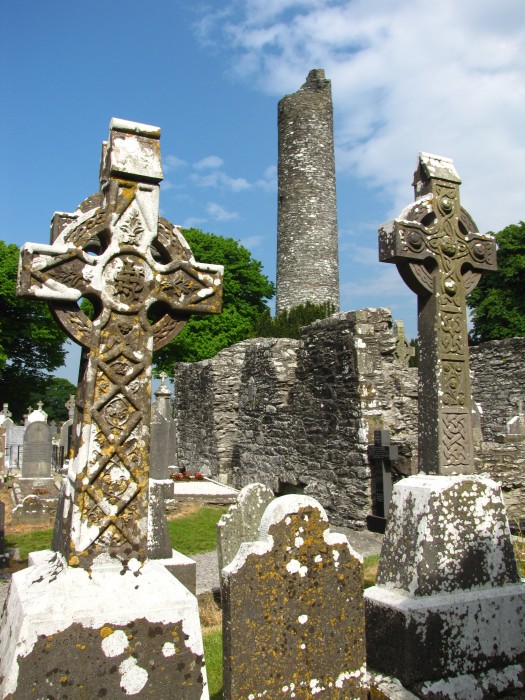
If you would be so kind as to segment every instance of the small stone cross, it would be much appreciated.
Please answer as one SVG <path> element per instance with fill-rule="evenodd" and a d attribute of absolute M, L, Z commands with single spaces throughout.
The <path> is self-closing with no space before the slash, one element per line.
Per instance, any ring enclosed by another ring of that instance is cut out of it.
<path fill-rule="evenodd" d="M 373 476 L 374 494 L 374 498 L 378 516 L 387 518 L 392 491 L 391 461 L 398 460 L 398 445 L 390 445 L 390 435 L 388 430 L 374 430 L 374 445 L 368 445 L 367 449 L 369 460 L 373 463 L 375 468 Z"/>
<path fill-rule="evenodd" d="M 410 345 L 406 337 L 404 325 L 402 321 L 394 321 L 394 331 L 395 345 L 394 356 L 396 364 L 401 367 L 408 367 L 410 359 L 415 356 L 415 347 Z"/>
<path fill-rule="evenodd" d="M 385 224 L 379 230 L 379 256 L 381 261 L 395 263 L 404 281 L 418 296 L 419 366 L 419 465 L 422 472 L 444 474 L 472 473 L 474 469 L 466 307 L 466 295 L 475 288 L 483 271 L 496 269 L 496 248 L 493 236 L 480 234 L 469 214 L 460 205 L 459 190 L 460 180 L 452 161 L 444 157 L 421 153 L 414 180 L 416 201 L 402 212 L 401 217 Z"/>
<path fill-rule="evenodd" d="M 73 393 L 71 396 L 70 394 L 68 401 L 63 405 L 67 408 L 68 412 L 68 417 L 69 419 L 73 419 L 74 415 L 75 403 L 75 396 Z"/>
<path fill-rule="evenodd" d="M 71 494 L 68 521 L 64 523 L 59 543 L 54 539 L 54 547 L 61 550 L 70 565 L 88 569 L 98 555 L 115 557 L 123 562 L 147 559 L 151 372 L 152 352 L 170 341 L 183 328 L 190 314 L 220 313 L 223 267 L 197 263 L 180 231 L 158 214 L 159 184 L 162 178 L 160 151 L 160 128 L 115 119 L 111 120 L 109 142 L 103 146 L 99 193 L 86 199 L 73 214 L 55 214 L 52 224 L 51 245 L 27 244 L 22 247 L 18 294 L 49 300 L 52 312 L 69 336 L 86 348 L 81 362 L 82 385 L 77 400 L 79 433 L 69 475 Z M 92 303 L 95 317 L 91 321 L 76 304 L 83 296 Z"/>

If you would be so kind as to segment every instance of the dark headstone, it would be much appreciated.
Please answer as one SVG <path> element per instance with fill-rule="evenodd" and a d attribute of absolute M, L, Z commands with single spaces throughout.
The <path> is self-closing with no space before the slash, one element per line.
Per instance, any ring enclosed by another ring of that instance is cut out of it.
<path fill-rule="evenodd" d="M 367 517 L 367 524 L 369 529 L 376 532 L 385 532 L 386 523 L 392 491 L 392 461 L 398 460 L 398 447 L 390 444 L 390 435 L 388 430 L 375 430 L 374 435 L 374 445 L 368 445 L 368 455 L 371 467 L 372 485 L 372 514 Z"/>

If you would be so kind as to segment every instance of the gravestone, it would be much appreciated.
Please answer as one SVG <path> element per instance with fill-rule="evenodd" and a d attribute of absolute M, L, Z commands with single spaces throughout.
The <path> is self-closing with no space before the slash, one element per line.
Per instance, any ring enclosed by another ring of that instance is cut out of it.
<path fill-rule="evenodd" d="M 26 424 L 28 425 L 34 422 L 47 422 L 48 415 L 43 409 L 43 401 L 38 401 L 36 410 L 31 408 L 33 407 L 28 407 L 28 413 L 26 417 Z"/>
<path fill-rule="evenodd" d="M 72 441 L 74 420 L 75 404 L 75 395 L 72 394 L 64 405 L 68 410 L 68 419 L 61 425 L 59 443 L 63 456 L 63 460 L 70 459 L 71 455 Z"/>
<path fill-rule="evenodd" d="M 392 491 L 392 461 L 398 460 L 398 447 L 390 444 L 390 432 L 385 430 L 374 430 L 374 445 L 368 445 L 368 455 L 371 466 L 372 486 L 372 500 L 373 514 L 367 516 L 367 526 L 371 531 L 384 533 L 389 509 Z"/>
<path fill-rule="evenodd" d="M 273 500 L 264 512 L 258 540 L 250 543 L 243 543 L 233 561 L 222 570 L 224 660 L 223 667 L 223 695 L 226 700 L 245 698 L 310 698 L 317 694 L 324 698 L 367 698 L 364 633 L 363 584 L 362 558 L 351 549 L 344 535 L 330 532 L 326 513 L 317 501 L 305 495 L 288 495 Z"/>
<path fill-rule="evenodd" d="M 40 479 L 51 478 L 52 442 L 52 437 L 48 423 L 41 421 L 33 421 L 27 425 L 24 436 L 23 447 L 22 479 Z"/>
<path fill-rule="evenodd" d="M 0 501 L 0 568 L 6 566 L 9 562 L 9 555 L 5 553 L 5 507 L 4 503 Z"/>
<path fill-rule="evenodd" d="M 393 323 L 393 332 L 395 340 L 395 346 L 394 355 L 395 363 L 400 367 L 409 367 L 409 362 L 411 358 L 415 356 L 415 347 L 411 346 L 406 337 L 404 325 L 402 321 L 398 320 Z"/>
<path fill-rule="evenodd" d="M 244 487 L 238 494 L 236 503 L 232 504 L 226 513 L 222 515 L 217 525 L 217 547 L 219 572 L 233 560 L 243 542 L 251 542 L 258 539 L 259 528 L 263 514 L 269 504 L 274 498 L 274 493 L 269 487 L 259 483 L 253 483 Z"/>
<path fill-rule="evenodd" d="M 397 263 L 403 279 L 418 293 L 420 358 L 418 370 L 420 391 L 419 454 L 420 474 L 403 479 L 394 486 L 388 520 L 378 568 L 377 585 L 365 591 L 366 609 L 367 659 L 372 668 L 397 678 L 421 698 L 448 700 L 491 697 L 520 688 L 525 677 L 525 617 L 525 588 L 518 571 L 499 483 L 472 474 L 472 435 L 465 296 L 476 284 L 483 269 L 495 269 L 495 246 L 492 236 L 481 237 L 470 217 L 459 205 L 459 179 L 451 160 L 422 153 L 415 176 L 416 203 L 406 208 L 401 218 L 379 229 L 381 259 Z"/>
<path fill-rule="evenodd" d="M 403 279 L 418 296 L 419 376 L 419 443 L 420 469 L 428 473 L 446 474 L 469 473 L 474 472 L 471 415 L 471 393 L 468 366 L 468 345 L 466 295 L 475 288 L 483 271 L 496 269 L 496 249 L 494 235 L 480 235 L 470 215 L 460 206 L 459 189 L 460 179 L 450 159 L 421 152 L 414 180 L 416 201 L 402 212 L 401 217 L 380 227 L 379 248 L 380 261 L 396 264 Z"/>
<path fill-rule="evenodd" d="M 169 479 L 168 467 L 174 463 L 176 452 L 176 429 L 175 422 L 171 417 L 171 392 L 165 384 L 166 374 L 162 373 L 160 386 L 155 393 L 156 400 L 152 408 L 151 425 L 150 470 L 150 477 L 159 480 Z"/>
<path fill-rule="evenodd" d="M 77 400 L 79 435 L 61 499 L 64 507 L 56 527 L 52 553 L 13 578 L 0 632 L 0 674 L 3 693 L 21 697 L 59 692 L 66 685 L 71 696 L 116 697 L 125 694 L 140 697 L 165 697 L 174 693 L 190 700 L 208 697 L 196 598 L 162 565 L 149 557 L 150 548 L 156 548 L 156 532 L 151 528 L 152 513 L 148 507 L 149 478 L 150 379 L 153 350 L 164 346 L 183 328 L 190 314 L 220 312 L 223 268 L 197 263 L 178 229 L 158 215 L 159 185 L 162 178 L 159 128 L 112 119 L 108 144 L 104 144 L 100 172 L 101 192 L 86 199 L 73 214 L 56 214 L 52 222 L 51 245 L 27 244 L 22 248 L 18 293 L 49 300 L 55 319 L 83 349 L 80 373 L 82 382 Z M 95 319 L 89 320 L 76 304 L 83 296 L 93 300 Z"/>

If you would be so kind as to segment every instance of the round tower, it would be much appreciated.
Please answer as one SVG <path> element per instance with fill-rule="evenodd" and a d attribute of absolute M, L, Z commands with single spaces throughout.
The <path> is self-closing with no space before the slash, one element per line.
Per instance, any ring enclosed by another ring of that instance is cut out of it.
<path fill-rule="evenodd" d="M 310 71 L 304 84 L 297 92 L 283 97 L 278 105 L 278 225 L 276 313 L 308 301 L 319 304 L 329 301 L 339 310 L 338 237 L 331 81 L 325 78 L 324 69 L 315 69 Z"/>

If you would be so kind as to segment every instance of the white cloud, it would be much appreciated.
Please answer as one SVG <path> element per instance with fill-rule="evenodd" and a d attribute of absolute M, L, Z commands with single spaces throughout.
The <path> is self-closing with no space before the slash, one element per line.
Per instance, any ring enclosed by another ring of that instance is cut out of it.
<path fill-rule="evenodd" d="M 207 204 L 206 209 L 207 213 L 213 218 L 219 221 L 225 221 L 239 218 L 238 217 L 238 213 L 228 211 L 220 205 L 216 203 L 211 202 Z"/>
<path fill-rule="evenodd" d="M 163 170 L 165 174 L 188 164 L 183 160 L 174 155 L 168 155 L 163 158 Z"/>
<path fill-rule="evenodd" d="M 207 220 L 206 218 L 194 217 L 189 217 L 184 220 L 182 227 L 187 229 L 188 228 L 198 227 L 202 224 L 206 222 Z"/>
<path fill-rule="evenodd" d="M 255 249 L 259 248 L 264 241 L 266 240 L 265 236 L 253 235 L 254 236 L 245 237 L 240 239 L 240 243 L 246 248 L 253 251 Z"/>
<path fill-rule="evenodd" d="M 525 191 L 521 180 L 525 157 L 525 23 L 523 19 L 523 0 L 441 0 L 437 3 L 409 0 L 389 3 L 378 0 L 234 0 L 221 15 L 208 14 L 206 24 L 199 27 L 208 39 L 233 48 L 232 69 L 244 80 L 278 97 L 298 89 L 311 68 L 324 68 L 333 85 L 338 169 L 381 189 L 391 205 L 390 214 L 396 216 L 412 199 L 410 183 L 419 150 L 452 157 L 463 180 L 462 201 L 482 231 L 496 230 L 525 217 Z"/>
<path fill-rule="evenodd" d="M 197 173 L 192 173 L 190 177 L 191 179 L 197 186 L 202 187 L 216 188 L 221 187 L 236 192 L 246 190 L 251 188 L 251 184 L 244 178 L 233 178 L 222 171 L 217 170 L 204 175 Z"/>
<path fill-rule="evenodd" d="M 214 155 L 210 155 L 193 164 L 193 168 L 197 170 L 210 169 L 215 169 L 221 167 L 224 163 L 223 159 L 218 156 Z"/>

